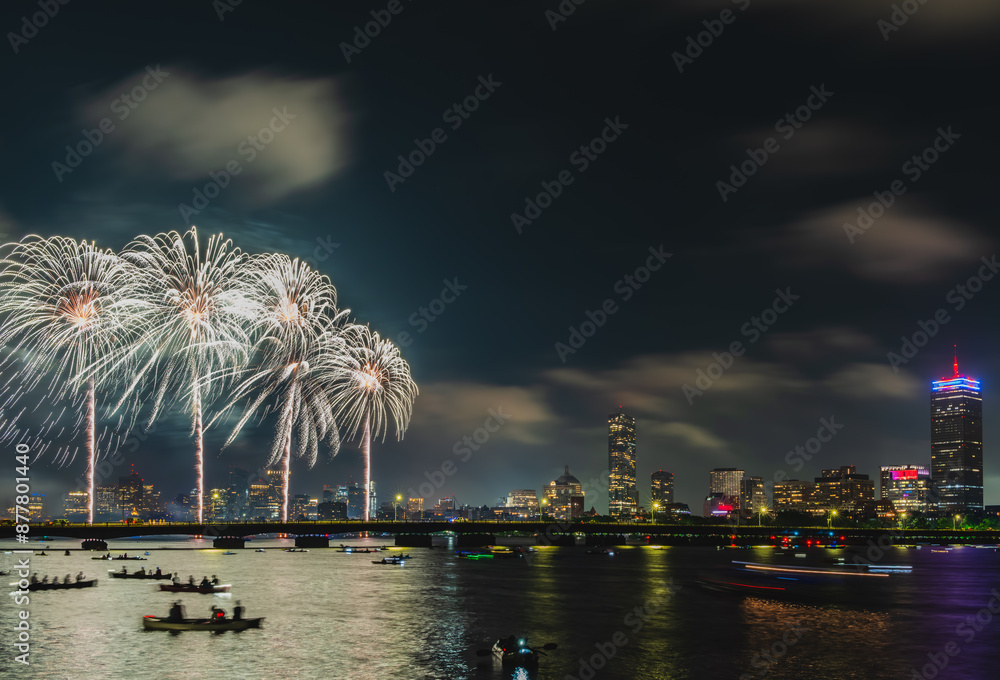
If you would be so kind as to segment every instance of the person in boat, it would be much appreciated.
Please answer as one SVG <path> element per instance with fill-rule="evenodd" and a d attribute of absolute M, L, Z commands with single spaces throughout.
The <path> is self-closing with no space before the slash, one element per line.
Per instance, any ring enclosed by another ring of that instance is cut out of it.
<path fill-rule="evenodd" d="M 72 582 L 72 575 L 67 573 L 64 578 L 63 584 L 71 584 Z"/>
<path fill-rule="evenodd" d="M 65 552 L 65 556 L 70 556 L 70 552 L 69 549 L 66 549 Z"/>
<path fill-rule="evenodd" d="M 82 571 L 77 574 L 76 579 L 77 582 L 80 582 L 84 580 L 84 575 Z"/>
<path fill-rule="evenodd" d="M 220 607 L 219 609 L 214 603 L 211 607 L 211 618 L 213 621 L 222 622 L 225 618 L 225 612 Z"/>
<path fill-rule="evenodd" d="M 179 600 L 174 602 L 169 611 L 168 620 L 173 621 L 181 621 L 184 617 L 184 613 L 183 606 Z"/>
<path fill-rule="evenodd" d="M 188 585 L 192 586 L 196 586 L 193 575 L 189 575 L 188 584 Z"/>
<path fill-rule="evenodd" d="M 162 574 L 160 567 L 157 567 L 155 573 L 156 576 L 161 576 Z"/>
<path fill-rule="evenodd" d="M 208 580 L 207 576 L 203 576 L 203 578 L 201 582 L 200 583 L 200 588 L 210 588 L 212 587 L 212 583 Z"/>
<path fill-rule="evenodd" d="M 47 553 L 43 550 L 40 554 L 40 556 L 47 556 Z"/>
<path fill-rule="evenodd" d="M 127 569 L 125 566 L 123 566 L 120 573 L 124 574 L 128 574 Z"/>
<path fill-rule="evenodd" d="M 243 616 L 244 608 L 238 600 L 235 607 L 234 606 L 233 620 L 242 620 Z"/>
<path fill-rule="evenodd" d="M 179 577 L 175 574 L 172 579 L 172 583 L 176 586 L 180 586 L 181 584 Z"/>
<path fill-rule="evenodd" d="M 42 577 L 41 584 L 47 584 L 48 582 L 48 576 L 46 575 Z"/>
<path fill-rule="evenodd" d="M 34 572 L 32 575 L 30 580 L 31 584 L 35 584 L 39 583 L 39 580 L 37 576 L 37 572 Z"/>
<path fill-rule="evenodd" d="M 212 585 L 219 585 L 220 581 L 216 575 L 213 575 L 211 582 Z"/>
<path fill-rule="evenodd" d="M 137 573 L 138 574 L 144 576 L 146 575 L 145 569 L 143 565 Z"/>

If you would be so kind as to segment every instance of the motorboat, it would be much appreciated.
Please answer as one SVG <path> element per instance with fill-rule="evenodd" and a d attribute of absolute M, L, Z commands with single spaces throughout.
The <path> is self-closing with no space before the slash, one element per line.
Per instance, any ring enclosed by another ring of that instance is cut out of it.
<path fill-rule="evenodd" d="M 172 620 L 167 617 L 158 617 L 151 615 L 147 615 L 143 617 L 144 630 L 195 631 L 238 631 L 253 628 L 260 628 L 264 617 L 243 619 L 186 619 Z"/>

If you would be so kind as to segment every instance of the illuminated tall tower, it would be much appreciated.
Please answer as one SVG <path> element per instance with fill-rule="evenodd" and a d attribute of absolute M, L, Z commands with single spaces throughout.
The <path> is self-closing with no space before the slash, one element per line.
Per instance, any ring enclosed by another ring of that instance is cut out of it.
<path fill-rule="evenodd" d="M 982 402 L 980 382 L 959 374 L 956 351 L 952 377 L 932 382 L 931 403 L 931 479 L 940 512 L 944 517 L 983 509 L 983 479 Z"/>
<path fill-rule="evenodd" d="M 627 414 L 619 406 L 619 412 L 609 415 L 609 437 L 608 441 L 609 463 L 609 514 L 616 519 L 631 519 L 638 508 L 638 494 L 636 481 L 636 441 L 635 418 Z"/>

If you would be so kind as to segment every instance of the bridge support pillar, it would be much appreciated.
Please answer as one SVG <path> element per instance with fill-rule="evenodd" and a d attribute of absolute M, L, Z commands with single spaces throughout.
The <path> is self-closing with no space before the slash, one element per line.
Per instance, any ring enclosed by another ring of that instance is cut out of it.
<path fill-rule="evenodd" d="M 493 534 L 458 534 L 456 537 L 456 547 L 478 547 L 492 545 L 496 542 Z"/>
<path fill-rule="evenodd" d="M 82 542 L 82 549 L 87 550 L 92 550 L 107 551 L 108 547 L 106 541 L 98 539 L 87 539 Z"/>
<path fill-rule="evenodd" d="M 245 538 L 241 537 L 218 537 L 213 540 L 213 547 L 231 549 L 236 548 L 241 549 L 245 548 Z"/>
<path fill-rule="evenodd" d="M 432 547 L 432 536 L 429 534 L 410 534 L 406 535 L 397 535 L 395 538 L 395 545 L 401 547 Z"/>
<path fill-rule="evenodd" d="M 296 536 L 295 541 L 295 547 L 300 548 L 329 548 L 329 537 L 327 536 L 303 535 L 305 536 Z"/>

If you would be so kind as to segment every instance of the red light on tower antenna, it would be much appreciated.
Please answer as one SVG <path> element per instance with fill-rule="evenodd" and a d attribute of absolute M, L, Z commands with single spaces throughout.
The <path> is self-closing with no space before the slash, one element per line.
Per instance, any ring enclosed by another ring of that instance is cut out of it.
<path fill-rule="evenodd" d="M 953 363 L 954 377 L 959 377 L 958 365 L 957 356 L 957 343 L 954 347 L 954 361 Z"/>

